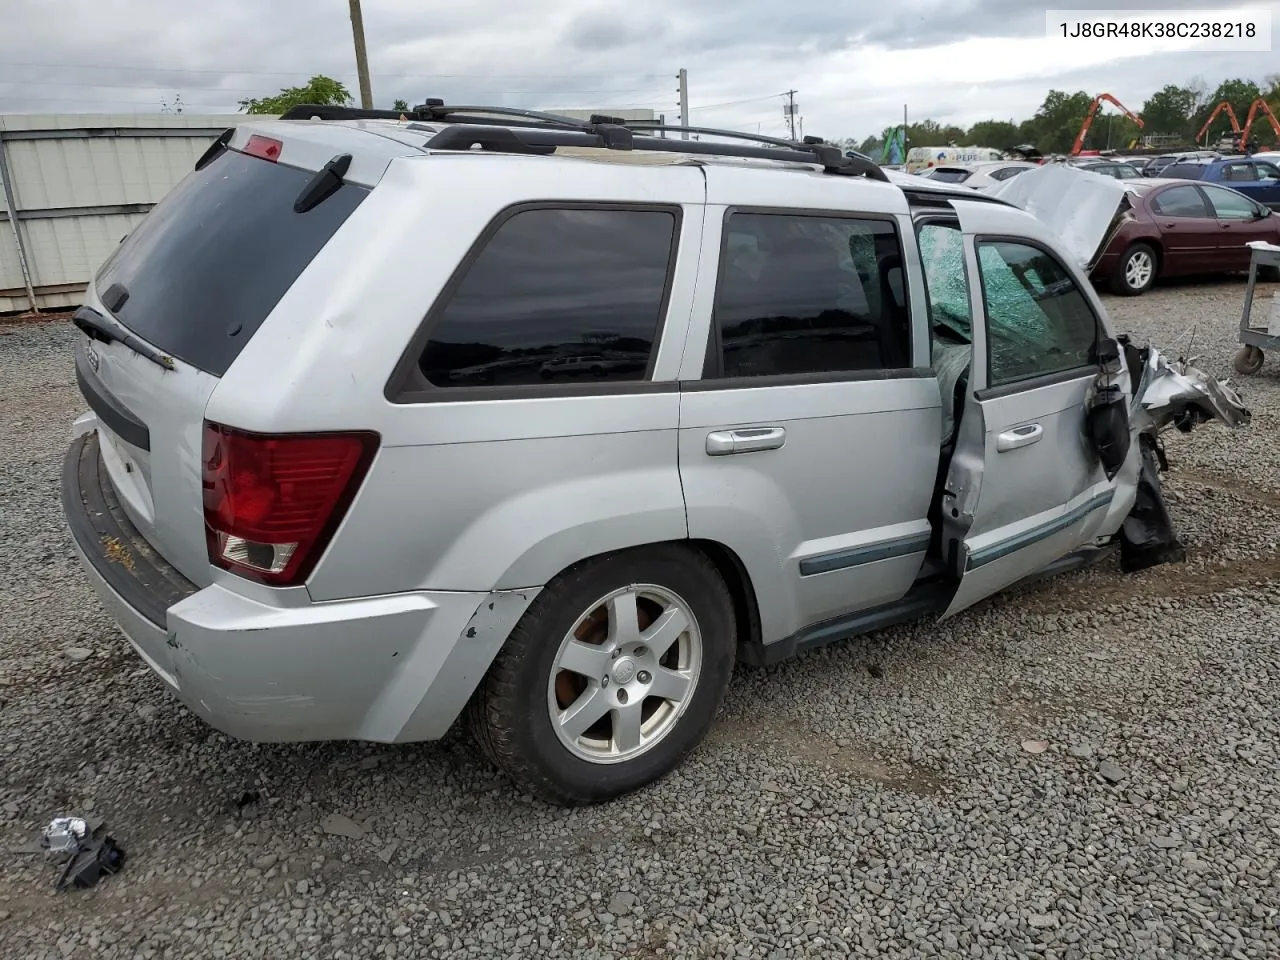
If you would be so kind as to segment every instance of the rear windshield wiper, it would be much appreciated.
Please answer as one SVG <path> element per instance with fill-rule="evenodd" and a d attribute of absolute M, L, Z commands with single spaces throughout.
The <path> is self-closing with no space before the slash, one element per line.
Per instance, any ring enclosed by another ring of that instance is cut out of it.
<path fill-rule="evenodd" d="M 72 321 L 78 328 L 91 338 L 105 343 L 118 342 L 139 355 L 167 370 L 175 370 L 173 360 L 140 341 L 115 321 L 109 319 L 99 312 L 88 306 L 81 306 L 73 316 Z"/>

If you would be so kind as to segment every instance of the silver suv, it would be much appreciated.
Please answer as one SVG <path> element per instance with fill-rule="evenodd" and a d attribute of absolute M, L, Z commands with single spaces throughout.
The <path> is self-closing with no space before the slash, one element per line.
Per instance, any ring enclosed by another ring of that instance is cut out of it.
<path fill-rule="evenodd" d="M 707 734 L 737 661 L 758 664 L 929 612 L 949 615 L 1033 573 L 1062 568 L 1118 538 L 1148 462 L 1139 385 L 1177 371 L 1115 338 L 1084 272 L 1031 214 L 965 189 L 893 182 L 874 164 L 818 142 L 666 138 L 667 131 L 430 102 L 407 119 L 317 108 L 228 130 L 102 266 L 79 312 L 75 372 L 90 411 L 76 422 L 63 476 L 64 509 L 88 578 L 131 643 L 182 702 L 221 731 L 250 740 L 420 741 L 442 737 L 465 712 L 486 754 L 521 786 L 556 803 L 598 802 L 668 773 Z"/>

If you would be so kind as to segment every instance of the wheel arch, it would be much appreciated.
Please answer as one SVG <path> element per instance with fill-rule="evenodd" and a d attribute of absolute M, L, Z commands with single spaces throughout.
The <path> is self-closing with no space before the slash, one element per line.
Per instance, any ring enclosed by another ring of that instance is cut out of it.
<path fill-rule="evenodd" d="M 762 636 L 761 620 L 755 588 L 745 564 L 733 549 L 718 541 L 708 539 L 680 538 L 621 545 L 583 557 L 566 564 L 545 582 L 549 583 L 584 567 L 622 553 L 637 552 L 659 547 L 678 546 L 703 555 L 717 570 L 730 594 L 734 612 L 734 630 L 740 654 L 748 654 L 744 659 L 751 660 L 749 651 L 759 647 Z"/>

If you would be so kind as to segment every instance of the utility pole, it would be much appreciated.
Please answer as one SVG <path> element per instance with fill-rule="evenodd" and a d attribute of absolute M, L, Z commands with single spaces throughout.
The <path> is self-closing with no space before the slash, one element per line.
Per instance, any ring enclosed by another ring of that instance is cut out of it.
<path fill-rule="evenodd" d="M 679 107 L 681 120 L 679 125 L 686 127 L 690 125 L 688 101 L 688 83 L 687 72 L 686 68 L 681 68 L 677 76 L 678 81 Z M 688 132 L 683 130 L 680 138 L 688 140 Z"/>
<path fill-rule="evenodd" d="M 350 16 L 352 26 L 357 69 L 359 80 L 361 103 L 363 109 L 373 109 L 373 103 L 361 7 L 361 0 L 349 0 Z"/>
<path fill-rule="evenodd" d="M 786 92 L 789 101 L 786 111 L 789 127 L 791 141 L 796 140 L 796 133 L 795 112 L 796 110 L 794 96 L 797 91 L 793 89 Z"/>

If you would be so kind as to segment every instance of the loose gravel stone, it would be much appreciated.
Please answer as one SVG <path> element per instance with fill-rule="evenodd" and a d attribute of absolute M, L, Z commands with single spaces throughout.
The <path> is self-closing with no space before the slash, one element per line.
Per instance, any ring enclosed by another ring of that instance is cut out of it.
<path fill-rule="evenodd" d="M 456 734 L 430 745 L 246 744 L 214 732 L 171 698 L 105 615 L 74 560 L 58 502 L 58 475 L 71 421 L 84 405 L 75 387 L 68 323 L 0 328 L 0 850 L 32 845 L 49 819 L 91 800 L 130 860 L 96 891 L 55 895 L 56 866 L 40 856 L 10 857 L 0 875 L 0 959 L 403 958 L 843 957 L 1098 960 L 1199 957 L 1280 958 L 1280 601 L 1280 378 L 1277 357 L 1240 385 L 1256 419 L 1242 432 L 1209 425 L 1166 436 L 1170 470 L 1162 478 L 1188 560 L 1125 576 L 1114 562 L 1012 590 L 942 623 L 914 622 L 765 669 L 738 667 L 712 736 L 663 782 L 603 807 L 553 810 L 516 793 Z M 1189 347 L 1209 373 L 1229 377 L 1243 286 L 1234 281 L 1159 287 L 1138 299 L 1103 298 L 1118 326 L 1176 355 Z M 1026 740 L 1061 744 L 1032 759 L 1018 747 Z M 328 833 L 337 815 L 358 829 Z M 73 647 L 91 652 L 77 664 L 62 653 Z M 236 808 L 249 783 L 260 800 Z M 1125 774 L 1107 787 L 1104 764 Z"/>
<path fill-rule="evenodd" d="M 1100 775 L 1110 783 L 1118 783 L 1126 777 L 1125 771 L 1117 764 L 1111 761 L 1102 761 L 1098 766 L 1098 771 Z"/>

